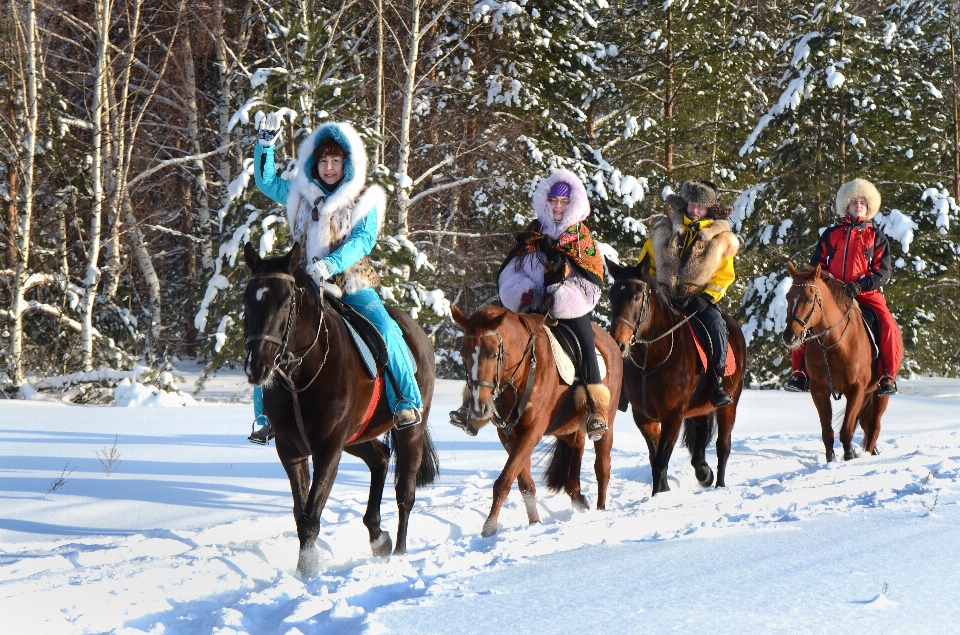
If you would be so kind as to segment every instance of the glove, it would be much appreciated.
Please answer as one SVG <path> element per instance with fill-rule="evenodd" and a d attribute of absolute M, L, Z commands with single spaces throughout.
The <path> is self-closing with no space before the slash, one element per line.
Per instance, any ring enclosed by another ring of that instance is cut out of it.
<path fill-rule="evenodd" d="M 684 312 L 690 315 L 701 312 L 713 304 L 712 300 L 703 294 L 690 298 L 684 308 Z"/>
<path fill-rule="evenodd" d="M 316 259 L 306 268 L 306 273 L 312 277 L 316 281 L 318 286 L 322 286 L 322 282 L 330 278 L 331 276 L 324 260 Z"/>
<path fill-rule="evenodd" d="M 537 294 L 531 289 L 521 295 L 521 301 L 518 313 L 533 313 L 537 307 L 534 306 L 537 301 Z"/>
<path fill-rule="evenodd" d="M 848 296 L 852 298 L 856 298 L 862 291 L 862 287 L 859 283 L 854 281 L 855 282 L 850 282 L 844 285 L 845 290 Z"/>
<path fill-rule="evenodd" d="M 283 131 L 283 120 L 281 116 L 276 113 L 270 113 L 264 117 L 260 125 L 258 136 L 258 143 L 264 147 L 271 147 L 281 138 Z"/>

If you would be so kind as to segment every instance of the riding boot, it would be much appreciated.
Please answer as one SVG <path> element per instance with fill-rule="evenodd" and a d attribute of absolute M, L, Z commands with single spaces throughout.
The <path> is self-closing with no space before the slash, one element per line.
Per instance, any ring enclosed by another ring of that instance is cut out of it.
<path fill-rule="evenodd" d="M 270 439 L 274 438 L 275 434 L 271 424 L 266 418 L 261 416 L 261 418 L 267 422 L 259 428 L 253 429 L 248 438 L 250 442 L 261 445 L 267 445 Z M 253 424 L 256 425 L 256 420 Z"/>
<path fill-rule="evenodd" d="M 574 391 L 574 404 L 576 411 L 585 417 L 585 434 L 590 441 L 598 441 L 609 428 L 605 413 L 609 410 L 610 392 L 608 388 L 602 384 L 590 384 L 585 387 L 579 384 Z"/>
<path fill-rule="evenodd" d="M 711 383 L 710 396 L 711 402 L 715 408 L 723 407 L 732 403 L 733 399 L 723 386 L 723 371 L 716 371 L 713 375 Z"/>
<path fill-rule="evenodd" d="M 794 372 L 784 388 L 786 391 L 795 392 L 809 392 L 809 378 L 804 371 L 799 370 Z"/>
<path fill-rule="evenodd" d="M 888 375 L 883 376 L 879 381 L 878 396 L 888 396 L 898 394 L 897 386 L 894 378 Z"/>
<path fill-rule="evenodd" d="M 471 425 L 470 406 L 470 401 L 471 397 L 469 387 L 465 387 L 463 392 L 462 405 L 456 410 L 450 411 L 449 416 L 449 420 L 450 424 L 462 430 L 470 436 L 476 437 L 479 430 Z"/>

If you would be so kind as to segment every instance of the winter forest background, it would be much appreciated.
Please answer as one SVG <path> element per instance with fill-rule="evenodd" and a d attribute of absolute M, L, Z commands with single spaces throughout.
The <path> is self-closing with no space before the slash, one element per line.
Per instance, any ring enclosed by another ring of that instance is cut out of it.
<path fill-rule="evenodd" d="M 529 200 L 538 180 L 560 165 L 581 174 L 592 199 L 591 230 L 623 262 L 634 262 L 650 225 L 664 211 L 664 191 L 691 177 L 717 182 L 743 245 L 726 307 L 742 324 L 751 350 L 749 383 L 774 388 L 785 378 L 790 363 L 781 342 L 787 260 L 806 263 L 821 229 L 834 222 L 833 197 L 840 184 L 857 176 L 875 181 L 884 198 L 879 222 L 890 237 L 896 272 L 884 291 L 904 331 L 907 373 L 960 374 L 960 137 L 958 109 L 960 0 L 834 2 L 690 0 L 623 1 L 319 0 L 3 0 L 0 21 L 0 192 L 2 203 L 0 294 L 0 382 L 9 395 L 78 383 L 69 398 L 90 403 L 101 397 L 94 384 L 147 364 L 162 382 L 169 359 L 197 356 L 211 369 L 243 363 L 240 292 L 247 281 L 240 246 L 251 239 L 264 256 L 286 250 L 287 228 L 283 210 L 258 193 L 251 177 L 256 125 L 264 113 L 282 109 L 289 125 L 277 158 L 289 177 L 296 144 L 314 127 L 329 120 L 354 122 L 369 146 L 371 177 L 390 192 L 387 226 L 374 254 L 383 278 L 382 297 L 410 311 L 436 342 L 442 375 L 460 376 L 457 329 L 448 318 L 450 302 L 469 312 L 496 298 L 496 272 L 517 231 L 534 216 Z"/>

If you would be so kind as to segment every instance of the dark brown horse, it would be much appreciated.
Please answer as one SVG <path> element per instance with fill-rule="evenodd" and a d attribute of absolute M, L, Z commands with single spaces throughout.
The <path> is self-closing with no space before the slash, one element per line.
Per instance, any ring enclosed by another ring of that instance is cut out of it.
<path fill-rule="evenodd" d="M 653 484 L 653 494 L 670 490 L 666 476 L 670 459 L 685 420 L 684 442 L 690 451 L 697 479 L 705 487 L 713 484 L 714 474 L 705 459 L 705 450 L 716 428 L 717 434 L 716 446 L 718 461 L 715 486 L 725 487 L 725 471 L 731 447 L 731 435 L 742 390 L 742 379 L 746 361 L 746 344 L 739 325 L 728 315 L 724 314 L 736 363 L 735 373 L 724 379 L 724 385 L 734 402 L 718 409 L 711 404 L 707 375 L 698 375 L 698 355 L 692 333 L 682 314 L 675 309 L 650 273 L 650 261 L 645 258 L 638 266 L 622 267 L 608 260 L 607 266 L 615 281 L 610 292 L 612 326 L 610 331 L 624 355 L 624 388 L 631 404 L 634 419 L 648 445 Z"/>
<path fill-rule="evenodd" d="M 531 456 L 538 442 L 547 434 L 557 438 L 545 476 L 549 491 L 566 491 L 576 509 L 588 509 L 590 504 L 580 489 L 581 460 L 586 441 L 585 418 L 572 404 L 571 393 L 575 390 L 561 381 L 544 325 L 544 316 L 517 314 L 503 308 L 489 306 L 479 310 L 468 318 L 456 307 L 451 308 L 454 320 L 465 331 L 461 352 L 471 390 L 471 425 L 478 429 L 495 417 L 498 421 L 498 435 L 509 457 L 494 485 L 491 511 L 483 526 L 482 536 L 496 534 L 499 511 L 516 479 L 523 498 L 529 523 L 540 523 L 536 502 L 536 488 L 531 473 Z M 613 437 L 613 424 L 621 386 L 622 364 L 615 342 L 598 326 L 593 324 L 596 344 L 608 369 L 603 382 L 611 392 L 610 405 L 605 415 L 610 429 L 594 444 L 596 454 L 595 469 L 598 486 L 597 509 L 604 509 L 610 472 L 610 455 Z"/>
<path fill-rule="evenodd" d="M 872 355 L 871 341 L 857 304 L 846 294 L 843 283 L 822 272 L 820 266 L 797 270 L 791 262 L 787 267 L 793 283 L 786 295 L 788 315 L 786 328 L 782 336 L 784 343 L 791 351 L 808 341 L 805 353 L 806 372 L 810 380 L 810 392 L 819 415 L 827 462 L 835 460 L 831 396 L 838 400 L 842 394 L 847 399 L 840 435 L 845 461 L 856 457 L 852 445 L 855 429 L 858 422 L 864 433 L 862 447 L 867 453 L 876 454 L 876 444 L 880 430 L 880 420 L 888 404 L 889 396 L 879 396 L 877 389 L 879 377 Z"/>
<path fill-rule="evenodd" d="M 408 521 L 415 497 L 415 487 L 432 483 L 438 473 L 437 456 L 426 426 L 436 376 L 433 348 L 422 329 L 404 312 L 388 309 L 398 323 L 417 363 L 416 377 L 424 402 L 423 423 L 398 431 L 382 394 L 366 429 L 360 427 L 374 393 L 375 383 L 364 371 L 360 357 L 340 316 L 326 304 L 308 275 L 298 266 L 300 249 L 297 243 L 284 257 L 261 259 L 249 242 L 243 251 L 252 275 L 243 297 L 248 380 L 264 387 L 264 412 L 275 429 L 277 453 L 290 480 L 294 504 L 293 510 L 300 542 L 298 573 L 309 576 L 319 570 L 319 556 L 314 542 L 319 535 L 320 517 L 332 487 L 343 451 L 362 459 L 372 473 L 368 502 L 363 520 L 374 556 L 390 555 L 392 547 L 389 534 L 380 529 L 380 505 L 391 453 L 396 452 L 396 496 L 399 512 L 395 553 L 405 553 Z M 390 446 L 377 438 L 389 431 Z M 312 456 L 315 471 L 311 484 L 309 465 Z"/>

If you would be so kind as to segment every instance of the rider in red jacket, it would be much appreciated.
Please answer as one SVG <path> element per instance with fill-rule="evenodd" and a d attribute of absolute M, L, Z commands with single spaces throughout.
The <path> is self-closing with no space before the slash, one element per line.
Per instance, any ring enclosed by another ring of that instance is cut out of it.
<path fill-rule="evenodd" d="M 845 283 L 847 293 L 861 305 L 871 308 L 879 317 L 881 332 L 879 344 L 881 356 L 881 377 L 878 390 L 880 395 L 897 394 L 896 378 L 903 356 L 902 340 L 899 327 L 887 307 L 881 288 L 891 278 L 891 257 L 887 238 L 872 220 L 879 210 L 881 197 L 874 185 L 863 179 L 855 179 L 841 187 L 837 194 L 836 209 L 843 218 L 840 224 L 827 228 L 821 235 L 811 260 L 813 266 L 820 265 L 824 271 Z M 805 344 L 792 352 L 791 358 L 793 374 L 785 390 L 800 392 L 809 390 L 809 381 L 804 368 Z"/>

